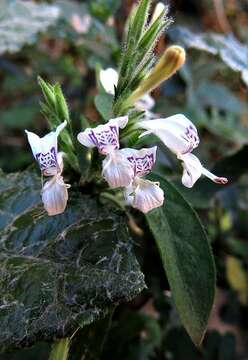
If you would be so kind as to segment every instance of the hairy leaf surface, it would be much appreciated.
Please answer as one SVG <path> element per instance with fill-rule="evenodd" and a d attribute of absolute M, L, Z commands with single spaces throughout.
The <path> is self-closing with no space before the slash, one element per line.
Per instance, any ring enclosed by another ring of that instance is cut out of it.
<path fill-rule="evenodd" d="M 70 188 L 70 200 L 66 210 L 63 214 L 52 217 L 47 216 L 40 201 L 40 179 L 32 173 L 28 171 L 22 173 L 6 175 L 1 174 L 0 179 L 0 338 L 0 349 L 4 350 L 11 347 L 28 345 L 36 341 L 69 336 L 80 326 L 87 324 L 105 315 L 115 305 L 133 298 L 145 287 L 143 275 L 132 252 L 132 245 L 122 215 L 98 205 L 97 201 Z"/>

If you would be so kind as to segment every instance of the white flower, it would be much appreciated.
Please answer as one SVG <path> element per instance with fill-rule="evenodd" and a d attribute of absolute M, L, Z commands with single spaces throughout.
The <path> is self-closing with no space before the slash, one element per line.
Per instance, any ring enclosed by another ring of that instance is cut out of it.
<path fill-rule="evenodd" d="M 65 184 L 62 176 L 61 176 L 63 169 L 63 153 L 59 152 L 57 155 L 57 159 L 59 168 L 59 172 L 53 176 L 51 180 L 47 181 L 44 185 L 41 192 L 42 200 L 45 208 L 49 216 L 57 215 L 63 213 L 66 207 L 68 199 L 68 188 L 70 188 L 70 184 Z"/>
<path fill-rule="evenodd" d="M 64 122 L 59 125 L 56 130 L 49 133 L 41 138 L 37 135 L 33 133 L 26 130 L 25 131 L 28 137 L 28 140 L 32 150 L 33 154 L 39 165 L 43 175 L 47 176 L 51 176 L 56 174 L 60 171 L 58 162 L 57 157 L 57 139 L 59 134 L 63 130 L 67 123 L 65 120 Z"/>
<path fill-rule="evenodd" d="M 118 74 L 116 70 L 112 68 L 108 68 L 105 70 L 100 70 L 100 74 L 99 75 L 100 81 L 104 89 L 108 94 L 113 95 L 115 94 L 115 87 L 117 86 L 118 80 Z M 155 105 L 155 101 L 154 100 L 149 94 L 146 94 L 136 102 L 135 105 L 138 110 L 145 111 L 151 110 L 151 108 Z"/>
<path fill-rule="evenodd" d="M 156 159 L 156 153 L 157 147 L 150 148 L 144 148 L 140 150 L 126 148 L 119 151 L 126 156 L 127 160 L 131 163 L 133 167 L 134 177 L 132 183 L 125 189 L 124 194 L 127 204 L 131 205 L 144 213 L 146 213 L 155 208 L 159 207 L 163 204 L 164 200 L 164 194 L 163 190 L 159 187 L 159 183 L 152 182 L 141 178 L 149 173 L 155 163 Z"/>
<path fill-rule="evenodd" d="M 63 213 L 66 207 L 68 199 L 68 191 L 67 189 L 71 186 L 69 185 L 64 183 L 63 177 L 59 174 L 56 174 L 52 179 L 46 182 L 42 189 L 41 194 L 43 203 L 46 210 L 49 216 L 52 216 L 57 215 Z"/>
<path fill-rule="evenodd" d="M 118 80 L 118 74 L 116 70 L 112 68 L 108 68 L 104 70 L 102 69 L 101 68 L 100 73 L 99 75 L 100 81 L 104 89 L 108 94 L 113 95 L 115 94 L 115 87 L 117 86 Z"/>
<path fill-rule="evenodd" d="M 178 114 L 167 118 L 143 121 L 139 122 L 137 126 L 147 130 L 147 131 L 140 135 L 142 136 L 152 133 L 159 137 L 162 141 L 171 151 L 177 155 L 177 158 L 183 162 L 183 169 L 182 184 L 188 187 L 192 187 L 197 180 L 202 174 L 209 178 L 216 183 L 221 184 L 225 184 L 229 181 L 223 177 L 219 177 L 213 174 L 203 167 L 199 160 L 195 155 L 191 154 L 191 151 L 199 145 L 199 139 L 197 130 L 193 123 L 182 114 Z"/>
<path fill-rule="evenodd" d="M 108 183 L 111 188 L 125 187 L 129 185 L 132 181 L 134 176 L 133 167 L 132 165 L 121 152 L 120 150 L 115 150 L 108 154 L 102 164 L 102 176 Z"/>
<path fill-rule="evenodd" d="M 103 125 L 100 125 L 94 128 L 88 128 L 82 132 L 78 134 L 77 138 L 79 142 L 83 145 L 87 147 L 97 147 L 101 154 L 106 155 L 115 150 L 119 149 L 119 128 L 123 128 L 127 125 L 128 119 L 127 115 L 109 120 L 109 122 Z"/>
<path fill-rule="evenodd" d="M 65 121 L 59 125 L 55 131 L 53 131 L 41 138 L 35 134 L 26 130 L 25 131 L 28 137 L 28 140 L 35 158 L 38 162 L 43 175 L 48 176 L 54 176 L 49 181 L 45 182 L 41 192 L 42 201 L 49 216 L 60 214 L 65 210 L 68 198 L 68 189 L 70 185 L 64 183 L 63 178 L 61 175 L 63 170 L 63 154 L 57 152 L 57 139 L 59 134 L 63 130 L 67 123 Z"/>

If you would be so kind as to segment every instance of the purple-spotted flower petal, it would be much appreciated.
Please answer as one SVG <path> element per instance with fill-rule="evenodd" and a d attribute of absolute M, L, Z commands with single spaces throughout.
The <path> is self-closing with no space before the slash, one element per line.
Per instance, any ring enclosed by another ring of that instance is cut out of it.
<path fill-rule="evenodd" d="M 101 154 L 106 155 L 115 150 L 119 149 L 119 128 L 124 128 L 127 124 L 128 120 L 128 116 L 124 116 L 116 118 L 109 120 L 106 124 L 98 126 L 94 128 L 88 128 L 82 132 L 78 134 L 77 138 L 79 142 L 83 145 L 87 147 L 97 147 Z"/>
<path fill-rule="evenodd" d="M 162 141 L 170 150 L 176 154 L 185 154 L 191 151 L 199 145 L 199 139 L 198 135 L 197 130 L 193 123 L 182 114 L 178 114 L 167 118 L 141 121 L 138 123 L 138 127 L 148 130 L 142 134 L 141 133 L 141 137 L 146 135 L 152 133 L 159 137 Z"/>
<path fill-rule="evenodd" d="M 202 174 L 206 176 L 216 183 L 221 184 L 225 184 L 229 181 L 225 178 L 216 176 L 203 167 L 201 163 L 197 157 L 191 153 L 199 144 L 199 139 L 197 130 L 193 123 L 182 114 L 179 114 L 163 119 L 146 120 L 138 123 L 138 127 L 148 130 L 141 134 L 141 137 L 152 133 L 159 137 L 164 144 L 174 153 L 176 154 L 178 159 L 182 160 L 183 170 L 182 183 L 187 187 L 192 187 Z"/>
<path fill-rule="evenodd" d="M 59 125 L 56 130 L 49 133 L 41 138 L 37 135 L 32 132 L 25 130 L 28 137 L 28 140 L 34 156 L 38 163 L 43 174 L 43 175 L 48 176 L 56 175 L 60 171 L 57 156 L 57 139 L 61 131 L 62 131 L 68 122 L 65 121 Z"/>
<path fill-rule="evenodd" d="M 154 165 L 156 160 L 156 154 L 157 146 L 150 148 L 144 148 L 139 150 L 130 148 L 125 148 L 120 150 L 120 153 L 124 155 L 128 161 L 132 164 L 135 178 L 137 176 L 139 177 L 147 175 L 150 172 Z"/>
<path fill-rule="evenodd" d="M 108 183 L 111 188 L 125 187 L 129 185 L 132 181 L 134 176 L 134 172 L 132 164 L 128 160 L 121 152 L 120 150 L 115 150 L 108 154 L 103 161 L 102 166 L 102 176 Z"/>

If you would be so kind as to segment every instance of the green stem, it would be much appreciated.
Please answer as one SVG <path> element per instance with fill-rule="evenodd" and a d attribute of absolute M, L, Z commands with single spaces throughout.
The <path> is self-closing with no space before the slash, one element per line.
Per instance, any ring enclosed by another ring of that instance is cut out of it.
<path fill-rule="evenodd" d="M 67 360 L 68 358 L 69 351 L 70 345 L 70 338 L 63 338 L 65 339 L 57 340 L 56 340 L 52 346 L 52 349 L 49 358 L 49 360 Z"/>

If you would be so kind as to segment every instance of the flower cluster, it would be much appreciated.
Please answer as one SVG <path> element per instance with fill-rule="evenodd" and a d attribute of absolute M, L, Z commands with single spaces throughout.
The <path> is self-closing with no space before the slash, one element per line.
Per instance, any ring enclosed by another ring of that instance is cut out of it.
<path fill-rule="evenodd" d="M 152 209 L 161 206 L 164 201 L 164 194 L 158 183 L 143 179 L 143 176 L 147 175 L 151 170 L 156 160 L 156 147 L 148 148 L 144 148 L 139 150 L 127 148 L 120 149 L 119 136 L 119 129 L 125 127 L 128 122 L 128 117 L 124 116 L 118 118 L 112 119 L 106 124 L 97 126 L 96 128 L 89 128 L 78 134 L 78 141 L 85 146 L 90 147 L 96 147 L 102 155 L 106 156 L 102 163 L 102 175 L 111 188 L 116 188 L 123 187 L 127 203 L 140 210 L 145 214 Z"/>
<path fill-rule="evenodd" d="M 127 204 L 145 213 L 162 205 L 164 201 L 164 193 L 157 182 L 153 182 L 144 178 L 152 169 L 156 161 L 156 155 L 157 147 L 137 149 L 127 148 L 120 149 L 119 130 L 125 128 L 128 123 L 128 115 L 109 120 L 106 124 L 92 128 L 88 128 L 78 134 L 78 141 L 83 145 L 90 148 L 96 147 L 105 158 L 102 162 L 102 176 L 111 188 L 123 188 L 125 200 Z M 193 123 L 182 114 L 177 114 L 167 118 L 139 121 L 136 125 L 137 129 L 145 130 L 139 137 L 154 134 L 173 152 L 182 163 L 183 168 L 182 181 L 184 186 L 191 188 L 202 174 L 218 184 L 226 184 L 228 180 L 223 177 L 218 177 L 206 169 L 192 152 L 199 144 L 199 139 L 197 130 Z M 62 153 L 57 153 L 57 137 L 66 125 L 65 121 L 54 131 L 41 138 L 33 133 L 26 131 L 33 154 L 39 165 L 43 176 L 53 177 L 44 184 L 41 193 L 44 206 L 49 215 L 56 215 L 64 212 L 67 202 L 69 185 L 65 184 L 62 176 L 63 166 Z"/>
<path fill-rule="evenodd" d="M 35 134 L 26 130 L 25 131 L 35 159 L 36 159 L 39 165 L 42 175 L 46 177 L 51 177 L 51 179 L 45 182 L 42 188 L 41 195 L 44 206 L 49 216 L 60 214 L 65 210 L 68 198 L 68 189 L 71 185 L 65 184 L 62 176 L 63 168 L 63 154 L 57 150 L 57 139 L 60 133 L 66 127 L 66 120 L 63 123 L 59 125 L 55 131 L 53 131 L 41 138 Z"/>

